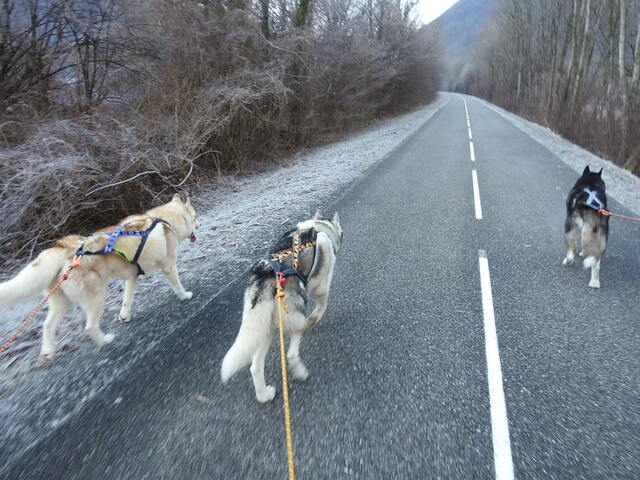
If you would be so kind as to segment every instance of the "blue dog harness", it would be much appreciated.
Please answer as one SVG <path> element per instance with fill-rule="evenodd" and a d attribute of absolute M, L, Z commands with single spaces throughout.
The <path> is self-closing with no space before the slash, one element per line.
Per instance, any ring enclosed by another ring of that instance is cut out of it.
<path fill-rule="evenodd" d="M 597 211 L 605 207 L 604 203 L 598 198 L 598 190 L 592 190 L 587 187 L 585 187 L 583 191 L 588 197 L 584 202 L 579 202 L 582 204 Z"/>
<path fill-rule="evenodd" d="M 138 262 L 139 258 L 143 250 L 150 233 L 160 222 L 170 226 L 168 222 L 159 218 L 153 218 L 153 222 L 147 229 L 142 231 L 136 230 L 122 230 L 132 222 L 127 223 L 120 225 L 112 232 L 107 236 L 109 237 L 106 246 L 102 250 L 95 252 L 84 250 L 84 244 L 76 251 L 76 255 L 99 255 L 111 253 L 117 253 L 123 257 L 128 262 L 136 266 L 137 270 L 137 275 L 146 275 Z M 139 236 L 141 239 L 133 259 L 129 259 L 125 252 L 114 247 L 115 242 L 118 237 L 125 237 L 127 236 Z"/>

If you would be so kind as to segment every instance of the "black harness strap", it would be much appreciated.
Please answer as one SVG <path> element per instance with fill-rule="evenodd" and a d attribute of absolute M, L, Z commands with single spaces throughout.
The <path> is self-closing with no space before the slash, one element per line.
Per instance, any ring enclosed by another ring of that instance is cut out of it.
<path fill-rule="evenodd" d="M 302 282 L 306 286 L 308 280 L 309 279 L 296 269 L 290 268 L 282 270 L 280 263 L 276 261 L 271 260 L 270 262 L 274 270 L 274 273 L 282 273 L 286 277 L 294 275 L 298 277 Z"/>
<path fill-rule="evenodd" d="M 132 264 L 136 266 L 138 271 L 137 274 L 139 276 L 145 274 L 138 261 L 146 243 L 148 238 L 148 234 L 156 227 L 158 223 L 169 224 L 165 220 L 155 217 L 150 227 L 145 230 L 137 249 L 133 259 L 131 261 Z"/>

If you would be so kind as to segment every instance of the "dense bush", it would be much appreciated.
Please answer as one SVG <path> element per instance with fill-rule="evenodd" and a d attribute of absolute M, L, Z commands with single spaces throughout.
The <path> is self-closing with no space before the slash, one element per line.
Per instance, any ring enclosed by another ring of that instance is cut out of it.
<path fill-rule="evenodd" d="M 216 0 L 142 0 L 14 0 L 0 4 L 0 242 L 2 260 L 33 251 L 64 232 L 86 232 L 149 206 L 175 191 L 229 171 L 250 171 L 296 149 L 327 140 L 338 133 L 361 126 L 374 119 L 406 110 L 432 100 L 439 83 L 438 39 L 412 21 L 415 1 L 375 0 L 336 2 L 332 0 Z"/>

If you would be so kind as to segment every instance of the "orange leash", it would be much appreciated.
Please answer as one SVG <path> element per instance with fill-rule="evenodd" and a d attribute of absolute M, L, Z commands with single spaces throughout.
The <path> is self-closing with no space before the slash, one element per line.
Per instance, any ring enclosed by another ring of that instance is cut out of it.
<path fill-rule="evenodd" d="M 637 218 L 625 216 L 613 213 L 608 211 L 601 208 L 601 209 L 598 210 L 598 214 L 599 213 L 606 216 L 612 216 L 629 220 L 636 221 L 640 221 L 640 218 Z"/>
<path fill-rule="evenodd" d="M 57 282 L 42 300 L 38 304 L 31 314 L 23 321 L 19 327 L 2 347 L 0 347 L 0 354 L 4 353 L 12 343 L 16 341 L 18 337 L 28 324 L 41 309 L 53 294 L 59 289 L 63 282 L 67 280 L 71 272 L 80 265 L 82 257 L 76 255 L 65 273 L 61 276 Z"/>

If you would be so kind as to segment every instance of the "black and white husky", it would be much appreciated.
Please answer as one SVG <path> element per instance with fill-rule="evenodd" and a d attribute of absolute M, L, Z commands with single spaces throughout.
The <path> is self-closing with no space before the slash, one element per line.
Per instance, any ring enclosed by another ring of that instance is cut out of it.
<path fill-rule="evenodd" d="M 566 201 L 567 213 L 565 224 L 565 237 L 566 257 L 563 261 L 563 265 L 569 265 L 573 263 L 576 249 L 580 246 L 580 256 L 584 257 L 583 268 L 591 268 L 591 278 L 589 286 L 595 288 L 600 288 L 599 274 L 601 260 L 605 252 L 609 228 L 609 217 L 597 212 L 601 209 L 607 210 L 607 200 L 605 192 L 605 184 L 601 177 L 602 169 L 598 172 L 591 172 L 588 165 L 570 192 Z"/>
<path fill-rule="evenodd" d="M 285 234 L 273 250 L 273 254 L 292 248 L 294 234 L 299 235 L 301 244 L 315 240 L 315 246 L 304 249 L 300 254 L 297 271 L 299 275 L 288 275 L 284 290 L 288 313 L 283 312 L 285 329 L 290 336 L 287 358 L 294 380 L 305 381 L 310 374 L 300 358 L 299 349 L 303 333 L 317 324 L 325 311 L 337 253 L 341 249 L 342 233 L 338 213 L 330 221 L 322 219 L 318 210 L 312 219 L 299 223 L 295 229 Z M 256 262 L 251 269 L 244 296 L 242 321 L 237 338 L 223 359 L 220 378 L 225 382 L 238 371 L 251 363 L 250 369 L 258 402 L 268 402 L 274 398 L 276 391 L 274 387 L 265 383 L 264 372 L 264 362 L 278 323 L 277 311 L 276 284 L 274 265 L 269 261 L 264 260 Z M 315 298 L 315 307 L 308 317 L 305 312 L 309 293 Z M 293 265 L 292 257 L 280 261 L 282 270 L 291 269 Z"/>

